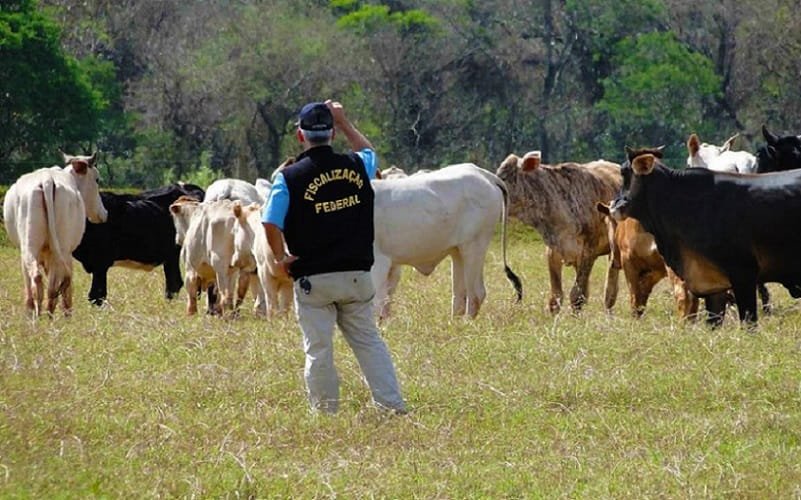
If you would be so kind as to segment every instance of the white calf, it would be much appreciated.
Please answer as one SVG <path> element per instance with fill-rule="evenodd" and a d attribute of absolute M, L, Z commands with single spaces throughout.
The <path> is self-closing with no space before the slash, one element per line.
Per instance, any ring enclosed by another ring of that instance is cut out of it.
<path fill-rule="evenodd" d="M 181 197 L 169 207 L 176 227 L 176 243 L 182 245 L 181 257 L 185 267 L 186 278 L 185 283 L 188 297 L 187 314 L 191 315 L 197 313 L 197 297 L 199 292 L 215 284 L 219 294 L 217 304 L 209 304 L 210 312 L 223 314 L 228 311 L 234 311 L 241 301 L 241 287 L 239 299 L 234 303 L 234 290 L 239 267 L 234 265 L 234 228 L 236 221 L 233 210 L 235 205 L 240 205 L 239 201 L 221 200 L 203 203 Z"/>
<path fill-rule="evenodd" d="M 274 255 L 267 241 L 266 234 L 261 221 L 261 206 L 257 204 L 252 204 L 244 207 L 234 206 L 233 211 L 238 223 L 235 227 L 234 240 L 235 253 L 233 258 L 235 265 L 244 266 L 250 265 L 249 259 L 254 258 L 257 271 L 260 288 L 266 299 L 265 307 L 263 312 L 269 315 L 276 313 L 284 313 L 290 309 L 293 299 L 292 280 L 288 277 L 278 277 L 279 273 L 275 263 Z"/>

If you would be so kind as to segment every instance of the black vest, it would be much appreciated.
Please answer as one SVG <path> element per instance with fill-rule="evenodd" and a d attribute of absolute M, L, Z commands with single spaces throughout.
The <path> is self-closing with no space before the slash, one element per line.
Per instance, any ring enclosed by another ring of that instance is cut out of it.
<path fill-rule="evenodd" d="M 374 194 L 369 177 L 361 160 L 355 153 L 346 155 L 336 154 L 330 146 L 317 146 L 303 153 L 297 162 L 282 171 L 289 191 L 289 206 L 284 225 L 284 235 L 290 253 L 299 259 L 290 265 L 290 272 L 294 278 L 322 273 L 359 270 L 369 271 L 374 261 L 373 251 L 374 229 L 373 220 Z"/>

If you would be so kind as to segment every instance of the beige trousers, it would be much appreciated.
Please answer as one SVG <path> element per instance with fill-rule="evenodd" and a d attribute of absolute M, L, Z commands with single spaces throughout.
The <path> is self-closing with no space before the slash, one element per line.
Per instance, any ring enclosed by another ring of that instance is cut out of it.
<path fill-rule="evenodd" d="M 385 343 L 380 335 L 374 318 L 372 302 L 375 292 L 370 273 L 365 271 L 347 271 L 319 274 L 295 280 L 294 291 L 296 315 L 303 335 L 304 350 L 306 355 L 304 375 L 309 399 L 312 409 L 329 413 L 337 412 L 339 397 L 339 380 L 334 364 L 333 342 L 334 326 L 338 326 L 355 355 L 371 392 L 373 400 L 377 406 L 403 412 L 405 407 L 400 391 L 391 357 Z M 304 278 L 311 286 L 307 292 L 301 284 Z"/>

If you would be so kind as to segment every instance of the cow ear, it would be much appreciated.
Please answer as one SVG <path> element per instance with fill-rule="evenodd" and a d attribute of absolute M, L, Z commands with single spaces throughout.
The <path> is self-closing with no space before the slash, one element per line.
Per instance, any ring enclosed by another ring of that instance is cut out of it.
<path fill-rule="evenodd" d="M 609 205 L 602 202 L 597 202 L 596 207 L 597 211 L 604 215 L 610 216 L 610 209 Z"/>
<path fill-rule="evenodd" d="M 721 148 L 721 151 L 729 151 L 734 144 L 734 142 L 739 136 L 739 132 L 731 137 L 725 142 Z"/>
<path fill-rule="evenodd" d="M 687 148 L 690 156 L 695 156 L 698 152 L 700 148 L 700 141 L 697 135 L 693 132 L 688 139 L 687 144 Z"/>
<path fill-rule="evenodd" d="M 655 155 L 649 154 L 646 154 L 639 156 L 632 161 L 632 168 L 637 175 L 648 175 L 653 171 L 656 159 Z"/>
<path fill-rule="evenodd" d="M 242 209 L 241 202 L 238 200 L 234 200 L 232 208 L 235 217 L 240 220 L 242 213 Z"/>
<path fill-rule="evenodd" d="M 74 172 L 80 175 L 85 175 L 90 165 L 84 160 L 71 159 L 71 164 Z"/>
<path fill-rule="evenodd" d="M 533 151 L 525 154 L 521 160 L 520 165 L 521 170 L 525 172 L 534 170 L 540 166 L 541 158 L 541 151 Z"/>
<path fill-rule="evenodd" d="M 632 160 L 635 154 L 635 150 L 630 147 L 626 145 L 624 147 L 624 151 L 627 159 L 630 161 Z"/>
<path fill-rule="evenodd" d="M 170 205 L 169 209 L 172 214 L 178 214 L 181 212 L 182 206 L 180 203 L 174 203 Z"/>
<path fill-rule="evenodd" d="M 778 140 L 778 137 L 768 131 L 767 127 L 763 124 L 762 127 L 762 132 L 763 136 L 768 144 L 771 145 L 775 144 Z"/>

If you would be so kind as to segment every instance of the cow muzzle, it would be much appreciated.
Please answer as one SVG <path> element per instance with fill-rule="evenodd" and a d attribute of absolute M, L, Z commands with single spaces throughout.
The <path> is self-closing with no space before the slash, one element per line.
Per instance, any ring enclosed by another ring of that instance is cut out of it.
<path fill-rule="evenodd" d="M 623 196 L 619 196 L 613 200 L 609 208 L 610 216 L 615 220 L 620 222 L 627 218 L 627 210 L 629 202 L 628 198 Z"/>

